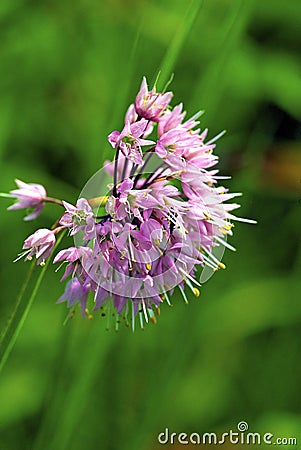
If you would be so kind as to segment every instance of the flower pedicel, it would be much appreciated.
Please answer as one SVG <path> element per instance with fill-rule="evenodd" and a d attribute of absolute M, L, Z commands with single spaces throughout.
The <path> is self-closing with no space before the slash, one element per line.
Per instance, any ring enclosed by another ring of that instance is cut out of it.
<path fill-rule="evenodd" d="M 69 278 L 65 291 L 57 302 L 66 301 L 72 316 L 78 304 L 84 317 L 92 317 L 90 310 L 101 310 L 102 315 L 114 316 L 117 330 L 121 319 L 134 330 L 137 315 L 141 328 L 149 321 L 155 322 L 162 302 L 170 303 L 174 289 L 178 289 L 187 303 L 186 287 L 198 297 L 200 284 L 196 277 L 197 266 L 209 267 L 213 272 L 226 266 L 215 257 L 212 250 L 218 246 L 233 248 L 225 239 L 232 234 L 232 219 L 253 223 L 253 220 L 237 218 L 231 212 L 240 205 L 226 202 L 241 194 L 230 193 L 223 187 L 217 185 L 217 180 L 225 177 L 218 176 L 218 169 L 213 169 L 218 159 L 213 153 L 215 142 L 223 133 L 207 142 L 207 130 L 198 129 L 200 113 L 187 120 L 182 104 L 171 107 L 172 92 L 157 93 L 155 87 L 150 91 L 144 77 L 139 92 L 126 114 L 125 124 L 121 132 L 115 130 L 107 137 L 116 154 L 113 162 L 105 162 L 104 169 L 114 179 L 108 193 L 97 198 L 80 198 L 75 206 L 63 201 L 48 197 L 43 186 L 16 181 L 18 189 L 11 191 L 9 196 L 18 199 L 16 203 L 7 209 L 32 208 L 32 213 L 26 216 L 25 221 L 37 218 L 45 203 L 57 203 L 66 210 L 58 220 L 54 229 L 40 229 L 26 239 L 23 246 L 24 252 L 17 258 L 36 259 L 38 264 L 43 265 L 53 252 L 56 235 L 66 229 L 71 236 L 81 237 L 81 245 L 73 246 L 59 252 L 52 261 L 66 266 L 62 280 Z M 150 171 L 148 167 L 152 164 L 155 168 Z"/>

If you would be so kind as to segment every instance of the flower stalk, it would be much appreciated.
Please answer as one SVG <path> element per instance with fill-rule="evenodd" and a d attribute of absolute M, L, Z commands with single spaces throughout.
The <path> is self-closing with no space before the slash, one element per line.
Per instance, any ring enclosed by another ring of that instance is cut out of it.
<path fill-rule="evenodd" d="M 12 313 L 0 337 L 0 374 L 20 334 L 37 294 L 47 269 L 50 260 L 49 259 L 42 268 L 31 292 L 28 301 L 25 295 L 28 289 L 29 284 L 31 280 L 36 266 L 34 262 L 32 262 L 28 271 L 27 276 L 23 284 Z M 63 237 L 63 233 L 56 242 L 56 248 Z"/>

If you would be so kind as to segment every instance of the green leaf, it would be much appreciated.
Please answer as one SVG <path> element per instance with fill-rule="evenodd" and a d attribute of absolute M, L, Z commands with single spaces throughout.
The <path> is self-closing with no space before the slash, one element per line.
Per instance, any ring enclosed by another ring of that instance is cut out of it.
<path fill-rule="evenodd" d="M 185 8 L 182 17 L 181 21 L 173 38 L 167 50 L 164 58 L 161 65 L 160 71 L 160 75 L 158 81 L 158 89 L 163 88 L 171 77 L 174 68 L 177 60 L 179 56 L 184 43 L 197 15 L 199 10 L 203 3 L 203 0 L 192 0 L 187 8 L 187 3 L 184 3 Z"/>

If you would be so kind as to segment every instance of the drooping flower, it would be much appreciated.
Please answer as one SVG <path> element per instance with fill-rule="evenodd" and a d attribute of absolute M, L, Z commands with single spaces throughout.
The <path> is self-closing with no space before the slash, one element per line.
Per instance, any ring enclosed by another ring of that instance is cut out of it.
<path fill-rule="evenodd" d="M 42 228 L 38 230 L 27 238 L 23 244 L 23 248 L 25 251 L 21 256 L 25 256 L 25 260 L 31 260 L 34 255 L 37 260 L 37 264 L 44 265 L 46 260 L 48 259 L 51 254 L 56 240 L 55 236 L 55 232 L 51 230 Z"/>
<path fill-rule="evenodd" d="M 83 270 L 81 261 L 84 259 L 86 260 L 92 256 L 92 249 L 88 247 L 80 246 L 76 247 L 70 247 L 66 249 L 59 252 L 55 257 L 53 261 L 54 264 L 58 262 L 64 262 L 68 263 L 64 274 L 61 281 L 65 280 L 68 276 L 72 274 L 73 276 L 77 273 L 78 277 L 83 277 Z"/>
<path fill-rule="evenodd" d="M 83 285 L 75 276 L 69 280 L 66 286 L 65 292 L 56 302 L 59 303 L 66 301 L 69 308 L 72 308 L 77 303 L 79 304 L 82 312 L 82 317 L 85 317 L 86 313 L 86 306 L 90 287 L 88 283 Z"/>
<path fill-rule="evenodd" d="M 23 219 L 27 221 L 37 218 L 44 206 L 44 201 L 47 196 L 46 190 L 42 185 L 33 183 L 25 183 L 20 180 L 16 179 L 15 181 L 19 189 L 17 189 L 10 191 L 10 195 L 16 198 L 17 202 L 7 208 L 9 210 L 26 209 L 30 209 L 34 208 L 34 210 Z"/>

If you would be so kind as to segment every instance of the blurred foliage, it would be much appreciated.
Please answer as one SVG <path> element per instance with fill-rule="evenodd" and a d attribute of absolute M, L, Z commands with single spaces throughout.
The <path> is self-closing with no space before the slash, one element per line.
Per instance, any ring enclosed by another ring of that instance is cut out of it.
<path fill-rule="evenodd" d="M 183 101 L 189 116 L 201 108 L 206 110 L 201 125 L 210 129 L 210 137 L 225 128 L 228 132 L 218 145 L 221 171 L 234 177 L 226 184 L 231 190 L 244 192 L 240 215 L 258 219 L 258 225 L 237 225 L 232 243 L 239 251 L 225 253 L 226 270 L 219 272 L 203 286 L 200 300 L 192 298 L 187 308 L 175 294 L 172 308 L 163 305 L 159 324 L 133 334 L 122 328 L 119 333 L 105 332 L 102 317 L 82 321 L 78 314 L 67 326 L 62 326 L 66 314 L 65 305 L 54 305 L 63 290 L 58 274 L 49 269 L 16 346 L 1 376 L 0 393 L 0 449 L 66 450 L 101 449 L 143 450 L 157 448 L 157 435 L 167 427 L 176 432 L 222 432 L 234 429 L 239 421 L 247 420 L 251 431 L 273 432 L 276 436 L 296 436 L 301 443 L 300 377 L 301 316 L 300 293 L 301 249 L 300 245 L 301 179 L 300 125 L 301 111 L 301 6 L 299 0 L 195 0 L 189 3 L 179 0 L 84 0 L 67 1 L 2 0 L 0 7 L 0 130 L 1 192 L 13 189 L 13 178 L 44 184 L 50 194 L 73 202 L 87 180 L 112 153 L 106 138 L 110 131 L 121 128 L 125 110 L 134 97 L 144 74 L 152 81 L 162 68 L 162 84 L 174 71 L 174 102 Z M 12 262 L 26 236 L 33 232 L 32 223 L 22 223 L 22 213 L 7 213 L 3 199 L 1 219 L 2 246 L 0 324 L 2 329 L 9 316 L 29 266 Z M 48 207 L 34 226 L 48 226 L 57 219 L 58 209 Z"/>

